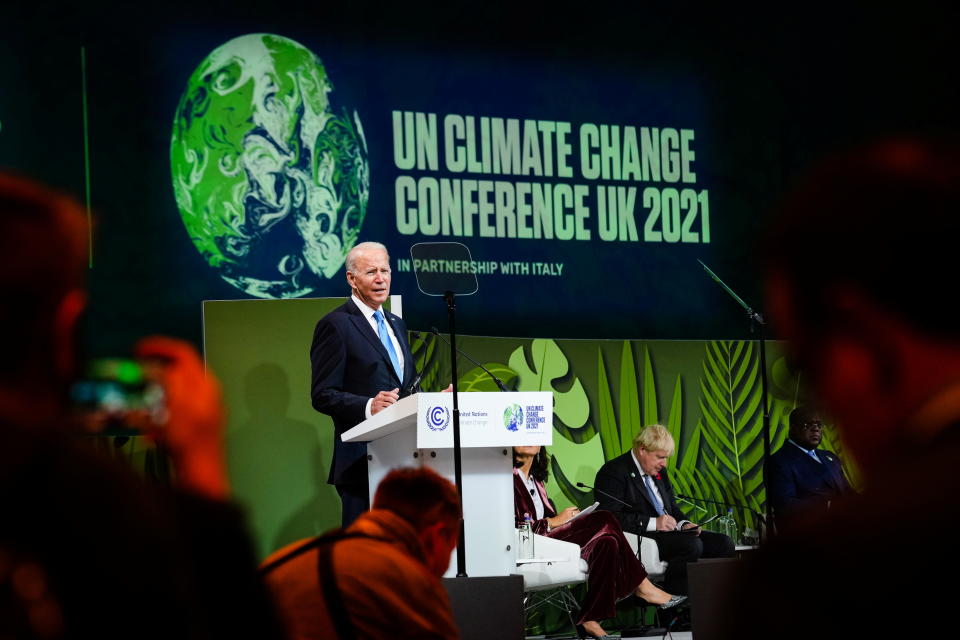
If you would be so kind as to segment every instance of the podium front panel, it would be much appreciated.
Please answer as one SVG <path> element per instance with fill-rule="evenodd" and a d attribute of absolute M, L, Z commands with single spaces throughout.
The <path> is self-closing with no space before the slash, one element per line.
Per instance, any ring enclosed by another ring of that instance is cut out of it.
<path fill-rule="evenodd" d="M 421 467 L 420 455 L 415 446 L 415 435 L 412 428 L 405 430 L 393 433 L 368 443 L 367 447 L 368 461 L 368 476 L 370 504 L 373 505 L 373 498 L 376 488 L 388 472 L 392 469 L 402 467 Z"/>
<path fill-rule="evenodd" d="M 458 394 L 460 416 L 461 448 L 500 446 L 552 445 L 553 423 L 553 394 L 549 392 L 469 392 Z M 417 393 L 418 408 L 417 415 L 417 446 L 421 448 L 453 448 L 453 393 Z"/>
<path fill-rule="evenodd" d="M 516 572 L 512 450 L 508 448 L 489 448 L 462 449 L 463 506 L 467 574 L 472 577 L 509 575 Z M 424 464 L 450 480 L 454 481 L 454 461 L 452 449 L 422 449 L 420 457 Z M 454 550 L 446 577 L 454 577 L 456 573 L 456 551 Z"/>
<path fill-rule="evenodd" d="M 467 572 L 470 577 L 506 576 L 516 572 L 512 445 L 551 445 L 553 397 L 550 392 L 460 393 L 462 482 Z M 454 482 L 454 459 L 452 431 L 452 393 L 422 393 L 417 395 L 416 426 L 413 422 L 413 398 L 407 398 L 348 432 L 343 440 L 368 441 L 368 474 L 371 502 L 377 485 L 391 468 L 427 466 Z M 454 550 L 446 577 L 455 576 L 456 564 Z M 425 422 L 434 413 L 432 428 Z"/>

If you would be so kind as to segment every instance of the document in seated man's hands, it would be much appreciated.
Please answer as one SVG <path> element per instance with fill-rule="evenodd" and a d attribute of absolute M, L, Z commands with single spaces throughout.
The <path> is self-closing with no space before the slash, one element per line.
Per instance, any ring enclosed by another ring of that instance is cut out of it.
<path fill-rule="evenodd" d="M 699 535 L 701 531 L 700 525 L 688 526 L 694 523 L 685 523 L 684 526 L 688 528 L 676 529 L 672 531 L 668 531 L 664 533 L 675 533 L 693 535 Z"/>
<path fill-rule="evenodd" d="M 700 523 L 686 522 L 679 526 L 675 531 L 681 533 L 696 534 L 698 535 L 701 531 L 703 526 L 717 518 L 719 516 L 715 515 Z"/>

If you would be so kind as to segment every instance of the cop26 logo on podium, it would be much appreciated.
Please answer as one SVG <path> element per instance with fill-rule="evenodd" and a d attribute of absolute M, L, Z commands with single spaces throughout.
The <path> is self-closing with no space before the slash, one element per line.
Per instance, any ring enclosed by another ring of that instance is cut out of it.
<path fill-rule="evenodd" d="M 512 404 L 505 409 L 503 416 L 504 426 L 510 431 L 516 432 L 523 423 L 524 419 L 524 415 L 523 410 L 519 404 Z"/>
<path fill-rule="evenodd" d="M 448 407 L 438 406 L 433 406 L 428 409 L 427 418 L 427 426 L 432 431 L 444 431 L 450 423 L 450 413 Z"/>

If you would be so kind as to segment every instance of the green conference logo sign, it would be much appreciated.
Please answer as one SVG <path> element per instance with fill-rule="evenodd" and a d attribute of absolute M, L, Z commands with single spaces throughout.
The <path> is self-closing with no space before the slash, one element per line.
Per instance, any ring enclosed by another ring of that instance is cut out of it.
<path fill-rule="evenodd" d="M 180 214 L 192 241 L 209 265 L 226 281 L 250 295 L 267 299 L 307 296 L 340 271 L 349 250 L 355 245 L 365 216 L 369 193 L 369 171 L 365 138 L 358 114 L 335 113 L 329 100 L 333 86 L 319 57 L 292 39 L 270 34 L 249 34 L 228 41 L 207 56 L 189 78 L 174 118 L 170 155 L 173 186 Z"/>
<path fill-rule="evenodd" d="M 503 415 L 504 426 L 510 431 L 518 431 L 519 427 L 523 424 L 524 415 L 521 406 L 517 404 L 513 404 L 505 408 Z"/>

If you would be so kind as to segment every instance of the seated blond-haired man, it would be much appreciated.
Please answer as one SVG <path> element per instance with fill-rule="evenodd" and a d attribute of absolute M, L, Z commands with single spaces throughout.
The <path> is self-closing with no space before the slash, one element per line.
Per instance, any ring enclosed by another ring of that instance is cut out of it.
<path fill-rule="evenodd" d="M 600 504 L 599 508 L 611 511 L 619 520 L 624 530 L 656 540 L 661 559 L 668 563 L 664 587 L 669 593 L 688 594 L 686 564 L 702 557 L 729 557 L 734 555 L 734 543 L 728 536 L 703 530 L 678 508 L 666 465 L 675 445 L 672 437 L 665 427 L 655 424 L 642 428 L 635 437 L 630 451 L 605 463 L 598 472 L 595 480 L 596 498 Z"/>

